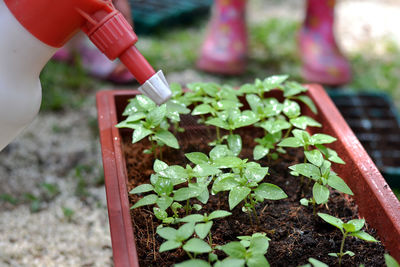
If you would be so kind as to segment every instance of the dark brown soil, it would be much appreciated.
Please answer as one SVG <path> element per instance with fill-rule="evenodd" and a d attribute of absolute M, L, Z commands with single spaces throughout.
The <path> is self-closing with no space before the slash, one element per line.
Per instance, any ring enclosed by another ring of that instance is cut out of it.
<path fill-rule="evenodd" d="M 299 178 L 291 176 L 288 171 L 288 166 L 304 161 L 302 152 L 297 150 L 291 150 L 278 161 L 270 163 L 263 161 L 259 163 L 270 168 L 270 175 L 265 178 L 265 182 L 269 182 L 280 186 L 289 197 L 283 200 L 275 201 L 266 201 L 257 206 L 261 225 L 257 226 L 251 225 L 248 215 L 242 212 L 240 204 L 232 211 L 233 215 L 215 222 L 212 229 L 213 235 L 213 244 L 222 245 L 230 241 L 236 240 L 236 236 L 245 235 L 250 235 L 255 232 L 265 232 L 271 240 L 266 257 L 272 266 L 298 266 L 308 263 L 308 258 L 312 257 L 324 262 L 330 266 L 338 266 L 336 258 L 327 255 L 331 252 L 339 252 L 341 239 L 341 231 L 313 216 L 312 207 L 305 207 L 300 205 L 299 200 L 303 197 L 311 197 L 311 184 L 301 187 Z M 159 222 L 152 214 L 152 207 L 143 207 L 131 211 L 139 259 L 141 266 L 170 266 L 188 259 L 186 254 L 181 250 L 170 252 L 158 253 L 158 249 L 164 240 L 155 234 Z M 141 183 L 149 183 L 149 177 L 152 172 L 153 157 L 142 153 L 143 149 L 148 148 L 148 141 L 143 141 L 133 146 L 130 142 L 130 135 L 123 138 L 129 178 L 128 191 Z M 358 266 L 362 263 L 366 266 L 384 266 L 384 258 L 385 248 L 379 243 L 370 243 L 350 237 L 345 242 L 345 250 L 353 251 L 357 256 L 352 257 L 344 256 L 342 266 Z M 169 164 L 178 164 L 184 166 L 188 163 L 183 153 L 198 151 L 208 153 L 208 136 L 213 134 L 203 129 L 184 132 L 179 138 L 181 150 L 164 149 L 164 160 Z M 328 205 L 319 206 L 317 211 L 328 213 L 347 221 L 351 219 L 358 218 L 357 207 L 354 201 L 348 196 L 332 191 Z M 226 193 L 210 197 L 209 202 L 199 213 L 210 212 L 217 209 L 229 210 Z M 248 136 L 243 144 L 251 144 L 243 150 L 242 156 L 251 159 L 253 143 L 252 139 L 257 135 L 254 130 L 246 129 L 240 134 Z M 367 226 L 363 229 L 378 239 L 376 232 Z M 130 195 L 130 200 L 132 205 L 140 198 L 135 195 Z M 218 252 L 221 260 L 225 257 L 224 253 Z"/>

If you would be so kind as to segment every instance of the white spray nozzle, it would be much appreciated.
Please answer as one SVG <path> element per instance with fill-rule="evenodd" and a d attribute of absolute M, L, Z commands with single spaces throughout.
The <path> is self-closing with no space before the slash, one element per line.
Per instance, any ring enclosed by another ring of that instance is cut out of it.
<path fill-rule="evenodd" d="M 150 78 L 143 84 L 139 87 L 139 91 L 150 98 L 158 105 L 162 104 L 169 100 L 172 95 L 172 93 L 163 73 L 160 69 L 159 71 Z"/>

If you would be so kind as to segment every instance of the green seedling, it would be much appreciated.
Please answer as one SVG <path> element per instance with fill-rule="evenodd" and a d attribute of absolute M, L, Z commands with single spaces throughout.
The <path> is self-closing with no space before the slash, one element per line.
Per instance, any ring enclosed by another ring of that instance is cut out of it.
<path fill-rule="evenodd" d="M 262 99 L 264 99 L 264 94 L 274 89 L 278 89 L 283 87 L 283 83 L 287 80 L 289 76 L 287 75 L 274 75 L 276 76 L 271 76 L 264 79 L 265 80 L 256 79 L 254 83 L 252 84 L 246 84 L 240 87 L 239 91 L 242 93 L 251 94 L 255 94 Z"/>
<path fill-rule="evenodd" d="M 206 213 L 203 215 L 199 214 L 195 214 L 189 215 L 181 219 L 179 219 L 179 222 L 194 223 L 196 223 L 195 228 L 195 232 L 200 239 L 204 239 L 208 234 L 208 237 L 209 245 L 212 246 L 212 236 L 211 231 L 210 231 L 213 224 L 213 220 L 216 219 L 223 218 L 232 214 L 230 212 L 222 210 L 218 210 L 211 212 L 208 216 Z"/>
<path fill-rule="evenodd" d="M 240 152 L 242 148 L 242 140 L 240 135 L 232 133 L 234 130 L 243 127 L 253 124 L 258 121 L 258 120 L 254 113 L 249 110 L 241 111 L 237 108 L 232 108 L 223 111 L 216 114 L 217 116 L 206 120 L 206 124 L 215 126 L 217 130 L 217 137 L 216 144 L 221 144 L 226 138 L 229 149 L 237 156 Z M 220 136 L 219 129 L 224 129 L 230 132 L 229 134 L 224 136 Z"/>
<path fill-rule="evenodd" d="M 313 205 L 313 210 L 314 216 L 316 213 L 316 204 L 323 204 L 327 203 L 329 198 L 330 192 L 328 186 L 346 194 L 353 195 L 353 193 L 344 181 L 335 173 L 331 169 L 331 163 L 323 158 L 322 154 L 319 150 L 315 150 L 305 151 L 306 160 L 311 163 L 303 163 L 295 165 L 288 167 L 292 170 L 291 174 L 296 176 L 301 175 L 308 178 L 314 182 L 312 190 L 313 195 L 311 199 L 308 200 L 303 198 L 301 201 L 301 204 L 306 206 L 310 203 L 314 204 Z"/>
<path fill-rule="evenodd" d="M 339 266 L 341 266 L 342 258 L 344 255 L 355 256 L 354 252 L 349 251 L 343 252 L 344 248 L 345 240 L 347 236 L 351 236 L 370 242 L 380 242 L 367 233 L 361 230 L 365 223 L 365 219 L 354 219 L 349 221 L 345 223 L 340 219 L 330 215 L 323 213 L 318 213 L 318 216 L 322 218 L 326 222 L 336 227 L 342 232 L 343 236 L 339 253 L 329 253 L 330 256 L 338 257 Z"/>
<path fill-rule="evenodd" d="M 306 151 L 310 150 L 311 146 L 313 146 L 327 144 L 331 143 L 337 140 L 333 137 L 325 134 L 322 134 L 318 133 L 311 136 L 308 132 L 303 130 L 296 129 L 292 131 L 292 132 L 294 136 L 292 137 L 288 137 L 282 140 L 278 145 L 278 146 L 287 147 L 295 147 L 293 148 L 301 147 Z"/>
<path fill-rule="evenodd" d="M 269 266 L 268 261 L 264 255 L 266 254 L 269 246 L 269 239 L 262 234 L 257 234 L 257 233 L 250 237 L 241 237 L 242 241 L 233 241 L 226 244 L 222 246 L 217 247 L 217 249 L 221 250 L 229 256 L 226 259 L 216 262 L 215 267 L 246 266 L 252 267 L 261 266 Z"/>
<path fill-rule="evenodd" d="M 169 227 L 164 227 L 157 229 L 157 234 L 163 238 L 167 240 L 167 241 L 161 244 L 159 251 L 162 252 L 171 250 L 176 249 L 181 247 L 186 252 L 190 259 L 194 259 L 197 254 L 208 253 L 212 251 L 211 246 L 201 239 L 194 237 L 192 237 L 195 230 L 195 223 L 187 223 L 176 229 Z"/>
<path fill-rule="evenodd" d="M 389 267 L 400 267 L 400 265 L 393 257 L 388 254 L 386 254 L 384 255 L 386 266 Z"/>
<path fill-rule="evenodd" d="M 132 137 L 132 143 L 136 143 L 147 136 L 151 143 L 151 148 L 144 151 L 144 153 L 154 153 L 154 155 L 158 149 L 160 159 L 162 159 L 162 152 L 161 148 L 165 145 L 179 150 L 179 145 L 175 136 L 168 130 L 170 126 L 170 122 L 180 122 L 180 114 L 184 114 L 190 112 L 184 105 L 172 102 L 158 106 L 149 98 L 143 95 L 139 95 L 132 99 L 131 99 L 129 104 L 123 113 L 124 116 L 128 116 L 125 120 L 117 124 L 116 127 L 121 128 L 129 128 L 134 130 Z"/>
<path fill-rule="evenodd" d="M 293 127 L 305 130 L 307 126 L 316 127 L 322 126 L 313 119 L 307 116 L 301 116 L 301 110 L 300 105 L 296 102 L 300 101 L 308 105 L 311 110 L 316 113 L 316 108 L 311 99 L 304 95 L 298 95 L 308 90 L 299 84 L 294 82 L 290 82 L 282 83 L 289 77 L 285 75 L 283 76 L 273 76 L 268 78 L 263 82 L 257 79 L 254 85 L 245 85 L 241 90 L 247 94 L 246 99 L 251 109 L 256 115 L 259 121 L 255 126 L 263 128 L 265 132 L 265 137 L 261 139 L 255 140 L 260 144 L 255 147 L 253 154 L 256 160 L 260 159 L 268 155 L 272 149 L 277 150 L 271 156 L 276 159 L 279 153 L 286 153 L 283 148 L 276 148 L 276 144 L 282 139 L 282 131 L 286 130 L 284 138 L 288 137 Z M 284 100 L 282 104 L 275 98 L 263 98 L 262 95 L 272 89 L 276 88 L 284 91 Z"/>
<path fill-rule="evenodd" d="M 251 212 L 253 212 L 258 224 L 260 224 L 255 207 L 257 203 L 264 201 L 265 199 L 272 200 L 279 200 L 287 197 L 283 190 L 277 186 L 269 183 L 260 183 L 268 173 L 268 167 L 262 167 L 258 163 L 252 162 L 247 162 L 247 159 L 243 160 L 237 157 L 228 156 L 226 157 L 217 158 L 214 162 L 215 165 L 223 169 L 230 169 L 232 172 L 220 174 L 214 182 L 212 188 L 212 193 L 217 193 L 223 191 L 229 191 L 229 206 L 231 210 L 244 200 L 245 203 L 243 209 L 244 211 L 249 213 L 250 220 L 252 224 Z"/>
<path fill-rule="evenodd" d="M 132 206 L 132 209 L 144 206 L 157 204 L 160 210 L 154 210 L 157 218 L 170 223 L 171 219 L 167 219 L 168 217 L 165 212 L 174 202 L 186 201 L 187 203 L 185 208 L 187 215 L 191 209 L 189 203 L 189 199 L 196 198 L 204 204 L 208 202 L 209 196 L 208 186 L 212 180 L 211 177 L 221 172 L 218 168 L 204 164 L 200 164 L 193 168 L 188 165 L 184 168 L 178 165 L 169 166 L 164 162 L 160 160 L 156 160 L 153 167 L 155 174 L 151 175 L 150 180 L 151 184 L 143 184 L 138 186 L 130 191 L 130 194 L 141 194 L 151 192 L 155 192 L 156 194 L 147 195 Z M 174 191 L 174 186 L 188 182 L 188 187 L 182 187 Z"/>

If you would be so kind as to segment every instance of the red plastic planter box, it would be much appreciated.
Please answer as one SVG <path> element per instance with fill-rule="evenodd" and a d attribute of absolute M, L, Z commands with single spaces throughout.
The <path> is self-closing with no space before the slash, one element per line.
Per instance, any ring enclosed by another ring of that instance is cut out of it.
<path fill-rule="evenodd" d="M 339 139 L 330 146 L 336 150 L 347 165 L 335 164 L 334 169 L 346 182 L 354 193 L 355 200 L 358 205 L 360 215 L 366 219 L 370 225 L 376 229 L 381 240 L 391 255 L 400 261 L 400 206 L 399 202 L 370 158 L 329 97 L 321 86 L 315 84 L 306 86 L 310 89 L 308 93 L 318 108 L 318 115 L 314 115 L 309 110 L 307 115 L 312 116 L 324 126 L 319 131 L 333 136 Z M 138 93 L 134 91 L 121 91 L 111 90 L 98 92 L 97 97 L 98 120 L 99 124 L 107 198 L 112 244 L 115 266 L 139 266 L 132 227 L 126 182 L 127 178 L 125 159 L 122 153 L 121 130 L 114 127 L 122 118 L 122 113 L 125 108 L 128 99 L 133 97 Z"/>

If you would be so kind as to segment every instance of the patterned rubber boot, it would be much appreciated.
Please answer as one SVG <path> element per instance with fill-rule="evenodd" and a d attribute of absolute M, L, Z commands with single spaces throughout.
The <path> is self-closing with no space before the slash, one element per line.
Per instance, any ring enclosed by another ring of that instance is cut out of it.
<path fill-rule="evenodd" d="M 235 75 L 243 73 L 246 67 L 247 55 L 247 33 L 245 17 L 246 0 L 215 0 L 211 19 L 208 26 L 208 32 L 202 47 L 201 53 L 197 63 L 198 68 L 207 72 L 230 75 Z"/>
<path fill-rule="evenodd" d="M 339 50 L 333 33 L 334 13 L 335 0 L 307 0 L 307 8 L 305 20 L 298 36 L 298 42 L 302 63 L 302 77 L 308 82 L 313 82 L 335 86 L 348 83 L 351 79 L 351 68 L 349 63 Z"/>

